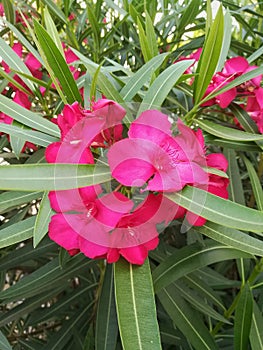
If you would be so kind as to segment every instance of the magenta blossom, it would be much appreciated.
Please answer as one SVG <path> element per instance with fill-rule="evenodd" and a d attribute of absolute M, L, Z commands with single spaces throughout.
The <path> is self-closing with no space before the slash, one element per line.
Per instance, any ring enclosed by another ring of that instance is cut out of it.
<path fill-rule="evenodd" d="M 146 190 L 171 192 L 180 190 L 187 184 L 195 185 L 198 184 L 206 184 L 208 180 L 208 175 L 203 169 L 206 165 L 206 161 L 204 151 L 197 138 L 195 132 L 178 120 L 178 128 L 180 132 L 179 136 L 172 137 L 170 129 L 171 125 L 167 116 L 156 110 L 149 110 L 142 113 L 140 117 L 131 124 L 129 132 L 129 139 L 125 139 L 118 142 L 111 147 L 108 153 L 108 158 L 113 177 L 122 184 L 126 186 L 144 186 L 147 182 Z"/>
<path fill-rule="evenodd" d="M 256 66 L 250 66 L 248 62 L 245 58 L 239 56 L 230 59 L 226 61 L 224 66 L 221 72 L 217 72 L 213 77 L 211 82 L 205 94 L 205 96 L 209 95 L 212 92 L 221 88 L 225 86 L 238 77 L 258 67 Z M 218 95 L 214 98 L 204 103 L 203 106 L 209 106 L 217 104 L 222 108 L 227 108 L 230 103 L 238 96 L 242 96 L 251 94 L 256 89 L 260 86 L 262 75 L 260 75 L 246 82 L 223 93 Z"/>
<path fill-rule="evenodd" d="M 187 56 L 182 56 L 175 60 L 177 61 L 173 62 L 175 63 L 186 60 L 194 60 L 194 63 L 183 73 L 186 74 L 192 74 L 193 72 L 193 67 L 195 64 L 195 63 L 199 61 L 202 52 L 202 48 L 198 48 L 196 51 Z"/>

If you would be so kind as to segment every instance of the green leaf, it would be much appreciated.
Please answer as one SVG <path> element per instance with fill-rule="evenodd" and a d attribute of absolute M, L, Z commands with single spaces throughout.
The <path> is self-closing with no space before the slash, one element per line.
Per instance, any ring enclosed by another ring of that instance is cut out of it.
<path fill-rule="evenodd" d="M 188 304 L 180 295 L 176 290 L 173 285 L 165 288 L 158 292 L 158 297 L 164 308 L 176 326 L 185 336 L 196 349 L 201 350 L 216 350 L 217 347 L 211 335 L 201 319 L 198 314 L 191 309 Z"/>
<path fill-rule="evenodd" d="M 165 194 L 166 197 L 188 210 L 213 222 L 221 224 L 223 222 L 225 226 L 247 231 L 262 232 L 263 218 L 263 213 L 258 211 L 227 200 L 200 189 L 191 186 L 187 186 L 180 192 L 169 194 Z"/>
<path fill-rule="evenodd" d="M 176 27 L 180 37 L 185 31 L 185 27 L 189 24 L 192 24 L 196 17 L 199 11 L 199 7 L 201 2 L 200 0 L 192 0 L 189 4 L 184 10 L 182 15 L 179 20 L 178 26 Z"/>
<path fill-rule="evenodd" d="M 0 55 L 3 60 L 10 67 L 11 71 L 12 69 L 20 72 L 20 71 L 29 75 L 32 76 L 31 72 L 30 71 L 22 60 L 12 49 L 1 37 L 0 40 Z M 23 81 L 30 89 L 30 90 L 34 90 L 34 86 L 31 81 L 30 81 L 22 76 L 20 76 Z"/>
<path fill-rule="evenodd" d="M 4 96 L 5 95 L 0 95 L 0 111 L 6 114 L 17 121 L 23 124 L 53 136 L 60 137 L 60 134 L 58 126 L 44 118 L 40 115 L 31 111 L 30 111 L 14 102 L 10 99 Z"/>
<path fill-rule="evenodd" d="M 133 265 L 121 258 L 114 266 L 115 287 L 116 303 L 119 327 L 122 345 L 125 350 L 143 350 L 141 349 L 150 350 L 161 349 L 159 330 L 156 315 L 156 308 L 154 298 L 150 268 L 148 258 L 145 262 L 144 265 L 140 266 Z"/>
<path fill-rule="evenodd" d="M 155 70 L 159 68 L 162 63 L 169 53 L 164 53 L 157 56 L 153 57 L 150 61 L 145 64 L 131 77 L 127 83 L 120 92 L 120 93 L 125 101 L 130 101 L 140 90 L 146 82 L 150 80 L 151 77 Z"/>
<path fill-rule="evenodd" d="M 6 19 L 13 24 L 15 23 L 15 13 L 13 5 L 11 1 L 9 0 L 3 0 L 4 12 Z"/>
<path fill-rule="evenodd" d="M 81 271 L 86 271 L 93 264 L 93 260 L 89 260 L 88 258 L 84 256 L 79 254 L 70 259 L 70 260 L 62 270 L 59 264 L 59 259 L 55 258 L 35 271 L 30 274 L 25 276 L 14 285 L 5 290 L 0 292 L 0 299 L 7 302 L 12 301 L 19 300 L 22 298 L 27 298 L 58 287 L 63 283 L 69 283 L 69 279 L 73 277 L 75 278 Z"/>
<path fill-rule="evenodd" d="M 211 139 L 209 139 L 209 143 L 217 145 L 221 147 L 232 149 L 240 151 L 251 152 L 261 152 L 262 150 L 255 144 L 251 142 L 229 141 L 231 140 L 213 138 Z"/>
<path fill-rule="evenodd" d="M 18 207 L 22 204 L 30 202 L 38 198 L 41 198 L 42 192 L 28 192 L 30 193 L 24 192 L 17 192 L 11 191 L 13 192 L 5 192 L 0 194 L 0 212 L 1 214 L 14 208 Z"/>
<path fill-rule="evenodd" d="M 158 55 L 159 53 L 157 42 L 157 39 L 155 33 L 153 22 L 148 12 L 146 10 L 145 14 L 146 18 L 145 24 L 146 32 L 146 36 L 147 40 L 151 55 L 151 57 L 154 57 Z"/>
<path fill-rule="evenodd" d="M 222 125 L 205 120 L 198 120 L 198 125 L 203 129 L 211 134 L 224 139 L 240 141 L 254 141 L 263 140 L 263 136 L 260 134 L 253 134 L 236 129 L 229 127 L 222 126 Z"/>
<path fill-rule="evenodd" d="M 201 227 L 196 227 L 196 230 L 200 233 L 216 241 L 242 251 L 246 253 L 256 255 L 263 256 L 263 242 L 260 240 L 253 237 L 246 233 L 217 224 L 212 223 L 208 222 Z"/>
<path fill-rule="evenodd" d="M 154 81 L 145 95 L 138 112 L 138 115 L 144 111 L 150 109 L 159 109 L 169 93 L 178 80 L 184 73 L 187 68 L 195 61 L 192 60 L 181 61 L 173 64 L 161 73 Z"/>
<path fill-rule="evenodd" d="M 254 196 L 259 210 L 263 212 L 263 191 L 261 183 L 257 173 L 254 167 L 250 161 L 244 156 L 242 156 L 242 158 L 244 161 L 249 175 L 250 181 L 253 191 Z"/>
<path fill-rule="evenodd" d="M 263 46 L 262 46 L 259 48 L 248 57 L 247 58 L 248 63 L 250 64 L 254 61 L 258 59 L 262 54 L 263 56 Z"/>
<path fill-rule="evenodd" d="M 33 235 L 33 244 L 34 248 L 37 246 L 44 237 L 48 231 L 48 227 L 52 214 L 52 209 L 51 209 L 49 200 L 48 196 L 48 192 L 45 192 L 40 205 L 36 219 Z"/>
<path fill-rule="evenodd" d="M 238 300 L 235 312 L 234 333 L 234 350 L 248 350 L 249 337 L 251 325 L 253 310 L 253 296 L 249 285 L 247 283 L 241 290 L 240 298 Z"/>
<path fill-rule="evenodd" d="M 114 294 L 114 284 L 113 265 L 107 264 L 104 276 L 103 283 L 99 299 L 97 311 L 96 326 L 96 333 L 95 338 L 96 346 L 96 350 L 115 350 L 116 346 L 118 331 L 117 317 L 116 310 Z"/>
<path fill-rule="evenodd" d="M 150 61 L 153 57 L 153 56 L 150 49 L 147 37 L 140 19 L 138 15 L 137 20 L 138 32 L 141 49 L 143 56 L 145 62 L 146 62 Z"/>
<path fill-rule="evenodd" d="M 198 310 L 206 316 L 210 317 L 221 322 L 230 324 L 230 322 L 223 316 L 216 311 L 204 300 L 199 296 L 197 294 L 195 291 L 193 291 L 188 287 L 181 280 L 177 280 L 179 281 L 176 281 L 176 286 L 174 283 L 174 287 L 177 291 L 177 293 L 181 295 L 184 299 L 196 309 Z"/>
<path fill-rule="evenodd" d="M 68 23 L 67 18 L 66 18 L 64 13 L 61 10 L 56 4 L 53 0 L 41 0 L 41 2 L 47 6 L 51 12 L 65 24 L 67 25 Z"/>
<path fill-rule="evenodd" d="M 32 237 L 35 221 L 35 217 L 31 217 L 26 219 L 15 224 L 9 226 L 0 230 L 1 234 L 0 235 L 0 248 L 6 247 L 20 242 Z"/>
<path fill-rule="evenodd" d="M 12 150 L 17 158 L 19 159 L 20 154 L 22 151 L 26 141 L 21 138 L 14 135 L 10 135 L 10 143 Z M 24 129 L 28 129 L 27 127 L 21 124 L 16 121 L 13 121 L 12 124 L 13 125 L 17 127 L 17 128 L 22 130 Z"/>
<path fill-rule="evenodd" d="M 0 344 L 1 350 L 12 350 L 12 348 L 5 336 L 2 332 L 1 330 L 0 332 Z"/>
<path fill-rule="evenodd" d="M 224 65 L 228 55 L 231 42 L 231 35 L 228 34 L 232 31 L 232 18 L 228 8 L 227 8 L 224 14 L 224 30 L 223 41 L 220 55 L 217 66 L 215 70 L 217 72 L 221 71 Z"/>
<path fill-rule="evenodd" d="M 222 9 L 222 5 L 219 9 L 215 19 L 210 29 L 207 37 L 205 41 L 203 50 L 196 71 L 197 75 L 194 82 L 194 100 L 196 104 L 201 100 L 207 88 L 210 83 L 213 76 L 219 60 L 222 47 L 223 36 L 224 32 L 224 17 Z"/>
<path fill-rule="evenodd" d="M 76 101 L 81 102 L 82 99 L 75 81 L 69 68 L 64 58 L 54 42 L 50 36 L 44 28 L 34 19 L 34 25 L 35 31 L 37 35 L 39 43 L 44 53 L 49 65 L 56 77 L 60 83 L 63 91 L 66 97 L 67 101 L 71 104 Z"/>
<path fill-rule="evenodd" d="M 156 268 L 153 272 L 153 278 L 155 290 L 157 292 L 171 283 L 189 273 L 216 262 L 241 257 L 250 257 L 252 256 L 228 246 L 220 244 L 211 240 L 206 240 L 204 245 L 197 243 L 181 248 L 176 254 L 171 255 Z"/>
<path fill-rule="evenodd" d="M 227 171 L 229 175 L 229 188 L 228 186 L 229 199 L 233 201 L 242 205 L 246 205 L 244 194 L 239 168 L 236 157 L 236 153 L 234 150 L 228 149 L 224 152 L 224 153 L 228 161 L 228 169 Z"/>
<path fill-rule="evenodd" d="M 12 136 L 16 141 L 16 139 L 20 139 L 22 141 L 18 146 L 22 144 L 22 142 L 24 146 L 25 141 L 27 141 L 31 142 L 36 145 L 39 145 L 45 147 L 54 142 L 57 142 L 59 139 L 40 132 L 32 130 L 24 129 L 20 123 L 20 127 L 12 123 L 12 125 L 1 123 L 0 126 L 0 131 Z M 19 151 L 20 146 L 17 150 L 15 146 L 15 149 L 13 148 L 14 153 L 16 154 L 15 150 Z M 17 152 L 18 154 L 21 152 Z"/>
<path fill-rule="evenodd" d="M 231 103 L 229 107 L 231 111 L 232 111 L 234 115 L 238 120 L 242 127 L 248 132 L 254 134 L 258 134 L 258 128 L 256 124 L 253 120 L 244 109 L 237 104 L 233 103 Z"/>
<path fill-rule="evenodd" d="M 91 186 L 95 184 L 102 183 L 111 180 L 111 173 L 108 167 L 99 165 L 81 164 L 57 164 L 44 164 L 12 165 L 5 165 L 0 167 L 0 189 L 26 191 L 58 190 L 69 189 L 87 186 Z"/>
<path fill-rule="evenodd" d="M 251 349 L 254 350 L 262 350 L 263 348 L 263 330 L 262 326 L 263 322 L 263 318 L 262 313 L 259 308 L 255 301 L 254 302 L 253 309 L 252 322 L 250 332 L 250 341 Z"/>
<path fill-rule="evenodd" d="M 60 52 L 63 57 L 64 57 L 64 52 L 59 36 L 54 22 L 49 12 L 47 7 L 45 7 L 44 12 L 44 17 L 45 23 L 47 30 L 47 32 L 53 40 Z"/>

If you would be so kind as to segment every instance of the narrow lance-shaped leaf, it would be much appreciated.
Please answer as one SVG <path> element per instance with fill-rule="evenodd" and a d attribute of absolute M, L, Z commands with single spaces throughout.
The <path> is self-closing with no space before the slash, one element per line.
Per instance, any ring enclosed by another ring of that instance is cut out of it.
<path fill-rule="evenodd" d="M 0 56 L 10 68 L 20 72 L 20 71 L 29 75 L 32 76 L 31 72 L 30 71 L 22 60 L 12 49 L 1 37 L 0 39 Z M 30 89 L 30 90 L 34 90 L 34 86 L 31 81 L 30 81 L 22 76 L 21 77 L 21 78 L 24 82 Z"/>
<path fill-rule="evenodd" d="M 247 284 L 242 288 L 240 296 L 237 303 L 235 312 L 234 333 L 234 350 L 248 350 L 249 337 L 252 319 L 253 309 L 253 296 L 249 285 Z"/>
<path fill-rule="evenodd" d="M 210 121 L 204 120 L 198 120 L 198 124 L 201 128 L 210 133 L 213 135 L 226 139 L 240 141 L 254 141 L 263 140 L 263 135 L 246 132 L 236 129 L 230 127 L 226 127 L 216 123 Z"/>
<path fill-rule="evenodd" d="M 203 50 L 196 70 L 197 76 L 194 82 L 194 100 L 197 104 L 202 98 L 211 80 L 217 66 L 220 55 L 221 50 L 224 31 L 224 18 L 223 14 L 222 7 L 220 7 L 217 14 L 215 19 L 210 29 L 207 37 L 205 41 Z"/>
<path fill-rule="evenodd" d="M 42 198 L 38 213 L 36 219 L 33 235 L 33 244 L 34 248 L 37 246 L 44 237 L 48 231 L 48 227 L 52 214 L 52 209 L 51 209 L 49 200 L 48 196 L 48 192 L 45 192 L 43 198 Z"/>
<path fill-rule="evenodd" d="M 2 350 L 12 350 L 12 348 L 4 334 L 3 335 L 2 331 L 0 331 L 0 345 Z"/>
<path fill-rule="evenodd" d="M 120 92 L 120 93 L 123 97 L 124 100 L 129 101 L 134 97 L 147 81 L 149 81 L 152 74 L 163 62 L 166 57 L 167 57 L 168 53 L 163 53 L 159 55 L 154 57 L 151 60 L 145 64 L 131 77 L 127 83 Z"/>
<path fill-rule="evenodd" d="M 53 0 L 41 0 L 42 3 L 48 7 L 51 12 L 65 24 L 67 24 L 67 20 L 64 13 L 62 11 L 58 6 Z"/>
<path fill-rule="evenodd" d="M 0 95 L 0 111 L 1 111 L 17 121 L 23 124 L 33 128 L 51 135 L 59 137 L 60 133 L 57 125 L 51 122 L 40 115 L 31 111 L 30 111 L 14 102 L 10 99 L 3 95 Z"/>
<path fill-rule="evenodd" d="M 177 328 L 181 331 L 194 347 L 199 350 L 216 350 L 217 348 L 214 340 L 208 330 L 205 326 L 202 320 L 199 316 L 194 310 L 190 308 L 188 303 L 183 299 L 173 285 L 171 285 L 158 292 L 157 295 L 164 308 L 175 324 Z"/>
<path fill-rule="evenodd" d="M 199 243 L 192 244 L 181 249 L 175 254 L 170 256 L 159 265 L 153 272 L 153 278 L 155 291 L 157 292 L 171 283 L 189 273 L 216 262 L 241 257 L 252 257 L 248 254 L 227 246 L 207 239 L 204 246 Z"/>
<path fill-rule="evenodd" d="M 200 233 L 216 241 L 234 248 L 242 251 L 246 253 L 261 256 L 263 256 L 263 241 L 253 237 L 243 232 L 217 224 L 211 222 L 207 222 L 206 224 L 201 227 L 196 227 L 196 230 Z"/>
<path fill-rule="evenodd" d="M 56 77 L 60 83 L 64 93 L 65 93 L 68 103 L 72 104 L 73 102 L 77 101 L 81 102 L 82 100 L 78 88 L 70 70 L 64 58 L 54 42 L 50 36 L 44 28 L 34 19 L 34 26 L 39 42 L 48 62 Z"/>
<path fill-rule="evenodd" d="M 9 226 L 0 230 L 0 248 L 6 247 L 20 242 L 32 237 L 33 233 L 34 225 L 35 221 L 35 217 L 31 217 L 15 224 Z"/>
<path fill-rule="evenodd" d="M 145 95 L 138 112 L 138 115 L 144 111 L 150 109 L 159 109 L 171 90 L 178 80 L 184 73 L 189 66 L 195 62 L 192 60 L 181 61 L 173 64 L 161 73 L 154 81 Z"/>
<path fill-rule="evenodd" d="M 228 170 L 227 170 L 229 177 L 229 185 L 228 189 L 229 197 L 232 201 L 238 203 L 242 205 L 245 205 L 245 200 L 243 188 L 239 168 L 236 157 L 236 153 L 234 150 L 228 149 L 227 150 L 223 152 L 228 161 Z"/>
<path fill-rule="evenodd" d="M 223 222 L 225 226 L 235 228 L 242 230 L 257 232 L 262 232 L 263 218 L 263 213 L 258 211 L 227 200 L 200 189 L 191 186 L 187 186 L 180 192 L 165 195 L 171 200 L 190 211 L 211 221 L 220 224 Z"/>
<path fill-rule="evenodd" d="M 113 265 L 107 264 L 105 272 L 102 287 L 98 304 L 97 312 L 96 325 L 96 334 L 95 338 L 96 346 L 96 350 L 115 350 L 116 346 L 118 331 L 117 317 L 116 310 L 114 292 L 114 284 Z"/>
<path fill-rule="evenodd" d="M 138 266 L 130 264 L 123 259 L 116 262 L 114 267 L 115 287 L 116 303 L 119 327 L 122 345 L 125 350 L 140 350 L 144 349 L 155 350 L 161 350 L 159 331 L 157 320 L 153 289 L 150 268 L 148 259 L 145 262 L 143 266 Z"/>
<path fill-rule="evenodd" d="M 91 186 L 95 184 L 106 182 L 111 180 L 111 174 L 109 168 L 105 166 L 96 166 L 88 164 L 59 164 L 44 164 L 12 165 L 5 165 L 0 167 L 0 189 L 26 191 L 58 190 L 69 189 L 87 186 Z"/>
<path fill-rule="evenodd" d="M 263 348 L 263 330 L 262 326 L 263 322 L 263 318 L 262 313 L 259 307 L 255 301 L 254 300 L 253 309 L 252 322 L 250 332 L 250 343 L 252 350 L 262 350 Z"/>
<path fill-rule="evenodd" d="M 47 6 L 44 10 L 44 15 L 45 23 L 47 30 L 48 33 L 53 40 L 63 57 L 64 57 L 64 52 L 59 36 L 54 22 L 49 12 Z"/>

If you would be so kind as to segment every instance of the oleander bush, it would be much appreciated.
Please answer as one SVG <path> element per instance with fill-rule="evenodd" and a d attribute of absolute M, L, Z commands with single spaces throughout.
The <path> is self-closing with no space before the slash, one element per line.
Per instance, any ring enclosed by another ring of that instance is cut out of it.
<path fill-rule="evenodd" d="M 263 3 L 255 1 L 149 0 L 56 0 L 24 1 L 4 0 L 0 5 L 0 158 L 0 249 L 0 350 L 35 350 L 159 350 L 206 350 L 263 350 L 263 193 L 262 186 L 263 164 Z"/>

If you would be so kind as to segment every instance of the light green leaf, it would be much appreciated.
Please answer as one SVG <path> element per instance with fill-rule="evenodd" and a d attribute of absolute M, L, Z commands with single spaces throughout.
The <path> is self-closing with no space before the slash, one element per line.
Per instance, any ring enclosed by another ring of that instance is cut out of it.
<path fill-rule="evenodd" d="M 17 121 L 23 124 L 56 137 L 60 137 L 60 134 L 58 126 L 44 118 L 40 115 L 31 111 L 30 111 L 14 102 L 10 99 L 4 96 L 5 95 L 0 95 L 0 111 L 6 114 Z"/>
<path fill-rule="evenodd" d="M 23 138 L 18 137 L 15 135 L 10 135 L 10 143 L 12 150 L 17 158 L 19 159 L 20 154 L 22 151 L 25 144 L 25 140 L 21 139 Z M 12 125 L 15 126 L 22 131 L 24 130 L 22 129 L 28 129 L 27 127 L 20 123 L 16 121 L 14 121 L 13 120 Z"/>
<path fill-rule="evenodd" d="M 65 94 L 67 101 L 71 104 L 76 101 L 81 102 L 82 99 L 75 81 L 69 68 L 63 56 L 50 36 L 44 28 L 34 19 L 34 25 L 35 31 L 37 35 L 39 43 L 44 53 L 49 65 L 56 77 L 60 83 L 64 94 Z"/>
<path fill-rule="evenodd" d="M 241 156 L 244 161 L 247 168 L 250 180 L 250 181 L 258 208 L 259 210 L 263 212 L 263 191 L 262 186 L 257 173 L 251 162 L 245 156 Z"/>
<path fill-rule="evenodd" d="M 253 296 L 249 285 L 247 283 L 241 290 L 240 296 L 238 300 L 235 312 L 234 333 L 234 350 L 248 350 L 249 337 L 252 319 L 253 309 Z"/>
<path fill-rule="evenodd" d="M 197 75 L 194 82 L 194 100 L 196 104 L 201 100 L 207 88 L 210 83 L 213 76 L 219 60 L 222 47 L 223 36 L 224 32 L 224 15 L 221 6 L 218 11 L 215 19 L 210 29 L 205 41 L 203 50 L 196 71 Z"/>
<path fill-rule="evenodd" d="M 0 40 L 0 56 L 10 68 L 12 71 L 12 69 L 17 71 L 20 72 L 20 71 L 29 75 L 32 76 L 31 72 L 30 71 L 22 60 L 12 49 L 1 37 Z M 24 82 L 30 89 L 30 90 L 34 90 L 34 86 L 31 81 L 30 81 L 22 76 L 20 76 L 21 78 Z"/>
<path fill-rule="evenodd" d="M 154 298 L 150 268 L 148 258 L 145 262 L 144 265 L 140 266 L 133 265 L 121 258 L 114 266 L 115 287 L 116 303 L 119 327 L 122 345 L 125 350 L 161 350 L 159 331 L 156 314 L 156 308 Z"/>
<path fill-rule="evenodd" d="M 0 332 L 0 344 L 1 350 L 12 350 L 12 348 L 5 336 L 2 332 L 1 330 Z"/>
<path fill-rule="evenodd" d="M 248 142 L 232 141 L 224 139 L 215 138 L 211 138 L 210 140 L 209 138 L 209 143 L 214 144 L 221 147 L 232 149 L 240 151 L 251 152 L 261 152 L 262 150 L 253 142 Z"/>
<path fill-rule="evenodd" d="M 149 45 L 142 23 L 139 16 L 137 18 L 138 33 L 139 37 L 140 45 L 144 60 L 146 62 L 150 61 L 153 57 Z"/>
<path fill-rule="evenodd" d="M 248 63 L 250 64 L 254 61 L 258 59 L 262 54 L 263 56 L 263 46 L 262 46 L 255 51 L 248 57 L 247 58 Z"/>
<path fill-rule="evenodd" d="M 10 22 L 14 24 L 15 22 L 15 14 L 14 7 L 11 1 L 9 0 L 3 0 L 4 12 L 6 19 Z"/>
<path fill-rule="evenodd" d="M 53 40 L 60 52 L 63 57 L 64 57 L 64 52 L 59 36 L 54 22 L 49 12 L 47 7 L 45 7 L 44 12 L 44 17 L 45 23 L 47 30 L 47 32 Z"/>
<path fill-rule="evenodd" d="M 12 165 L 5 165 L 0 167 L 0 189 L 26 191 L 58 190 L 69 189 L 87 186 L 91 186 L 95 184 L 102 183 L 111 180 L 111 173 L 108 167 L 104 166 L 98 166 L 87 164 L 44 164 Z"/>
<path fill-rule="evenodd" d="M 31 201 L 41 197 L 42 193 L 43 192 L 16 192 L 13 191 L 9 192 L 5 192 L 0 194 L 0 213 L 5 213 L 5 212 L 17 207 L 22 204 L 27 203 Z"/>
<path fill-rule="evenodd" d="M 165 288 L 158 292 L 158 297 L 164 308 L 176 326 L 185 336 L 196 349 L 201 350 L 216 350 L 217 348 L 214 340 L 208 330 L 199 316 L 194 310 L 190 308 L 188 303 L 184 300 L 176 290 L 173 285 Z"/>
<path fill-rule="evenodd" d="M 227 200 L 200 189 L 191 186 L 187 186 L 180 192 L 169 194 L 165 194 L 168 198 L 188 210 L 213 222 L 221 224 L 223 222 L 225 226 L 255 232 L 262 232 L 263 218 L 263 213 L 258 211 Z"/>
<path fill-rule="evenodd" d="M 26 219 L 15 224 L 9 226 L 0 230 L 0 248 L 6 247 L 20 242 L 32 237 L 33 233 L 34 225 L 36 217 L 31 217 Z"/>
<path fill-rule="evenodd" d="M 231 35 L 228 34 L 232 31 L 232 18 L 230 14 L 229 9 L 227 8 L 224 14 L 224 30 L 223 41 L 220 55 L 217 66 L 215 70 L 215 72 L 220 72 L 223 67 L 227 58 L 228 55 L 231 42 Z"/>
<path fill-rule="evenodd" d="M 233 201 L 242 205 L 246 205 L 244 194 L 239 168 L 236 157 L 236 153 L 235 151 L 231 149 L 227 149 L 224 153 L 228 161 L 228 169 L 227 171 L 229 175 L 229 188 L 228 186 L 229 199 Z"/>
<path fill-rule="evenodd" d="M 45 192 L 43 198 L 42 198 L 38 213 L 36 219 L 33 235 L 33 245 L 35 249 L 36 247 L 44 237 L 48 231 L 48 227 L 52 214 L 52 209 L 51 209 L 49 200 L 48 196 L 48 192 Z"/>
<path fill-rule="evenodd" d="M 154 71 L 158 68 L 159 68 L 162 63 L 169 53 L 163 53 L 159 55 L 154 57 L 151 60 L 145 64 L 131 77 L 127 83 L 120 92 L 120 93 L 123 97 L 124 100 L 129 101 L 133 98 L 147 81 L 149 81 Z"/>
<path fill-rule="evenodd" d="M 114 284 L 113 265 L 107 264 L 104 276 L 103 283 L 98 304 L 97 312 L 96 325 L 96 334 L 95 336 L 96 350 L 115 350 L 116 346 L 118 331 L 117 317 L 116 310 L 114 292 Z"/>
<path fill-rule="evenodd" d="M 58 287 L 63 283 L 68 283 L 70 278 L 75 277 L 82 271 L 86 271 L 93 263 L 93 261 L 82 255 L 77 255 L 70 259 L 70 260 L 62 270 L 60 266 L 58 258 L 55 258 L 51 261 L 41 267 L 30 274 L 25 276 L 14 285 L 5 290 L 0 292 L 0 299 L 7 302 L 11 300 L 12 301 L 19 300 L 22 298 L 27 298 Z"/>
<path fill-rule="evenodd" d="M 191 272 L 216 262 L 241 257 L 252 257 L 249 255 L 233 248 L 207 239 L 204 246 L 199 243 L 195 243 L 182 248 L 177 252 L 166 259 L 153 271 L 153 278 L 155 291 L 157 292 L 171 283 Z"/>
<path fill-rule="evenodd" d="M 159 109 L 169 93 L 178 80 L 184 73 L 187 68 L 195 61 L 192 60 L 181 61 L 173 64 L 161 73 L 154 81 L 145 95 L 138 112 L 138 115 L 144 111 L 150 109 Z"/>
<path fill-rule="evenodd" d="M 248 132 L 254 134 L 258 134 L 258 128 L 256 124 L 246 111 L 237 104 L 233 103 L 231 103 L 229 107 L 231 111 L 232 111 L 234 115 L 238 120 L 242 127 Z"/>
<path fill-rule="evenodd" d="M 200 233 L 216 241 L 242 251 L 246 253 L 261 256 L 263 256 L 263 242 L 260 240 L 253 237 L 246 233 L 217 224 L 212 223 L 208 222 L 201 227 L 196 227 L 196 230 Z"/>
<path fill-rule="evenodd" d="M 248 141 L 254 141 L 263 140 L 263 136 L 260 134 L 253 134 L 236 129 L 230 127 L 226 127 L 216 123 L 206 120 L 198 120 L 198 124 L 201 128 L 215 136 L 230 140 L 243 141 L 243 142 Z"/>
<path fill-rule="evenodd" d="M 25 140 L 31 142 L 36 145 L 40 145 L 41 146 L 46 147 L 50 144 L 59 140 L 59 139 L 40 132 L 32 130 L 25 129 L 21 127 L 18 127 L 16 123 L 12 123 L 12 125 L 1 123 L 0 124 L 0 131 L 10 135 L 16 139 L 18 138 L 22 140 L 24 145 Z"/>
<path fill-rule="evenodd" d="M 56 4 L 53 0 L 41 0 L 41 2 L 47 6 L 51 12 L 65 24 L 68 24 L 67 18 L 66 18 L 64 13 L 61 10 Z"/>
<path fill-rule="evenodd" d="M 179 35 L 180 36 L 185 32 L 185 28 L 188 24 L 192 24 L 196 17 L 199 11 L 199 7 L 201 2 L 200 0 L 192 0 L 187 6 L 184 10 L 182 15 L 179 20 L 177 28 Z"/>
<path fill-rule="evenodd" d="M 262 326 L 263 322 L 263 318 L 262 313 L 259 308 L 255 301 L 254 300 L 253 309 L 252 322 L 250 332 L 250 338 L 249 336 L 251 348 L 253 350 L 262 350 L 263 348 L 263 330 Z"/>
<path fill-rule="evenodd" d="M 146 18 L 145 25 L 146 33 L 146 37 L 150 51 L 151 55 L 151 57 L 154 57 L 158 55 L 159 53 L 157 42 L 157 40 L 154 28 L 153 22 L 148 12 L 146 10 L 145 14 Z"/>

